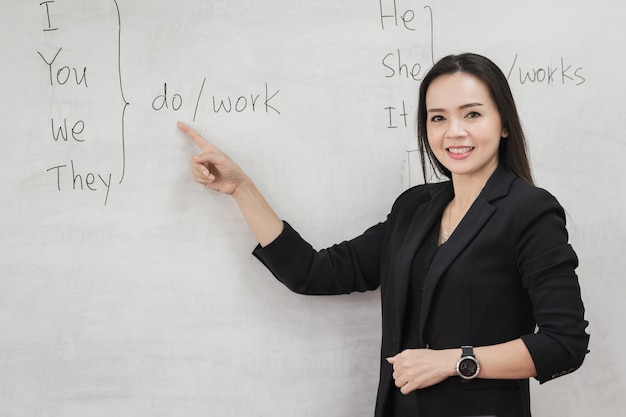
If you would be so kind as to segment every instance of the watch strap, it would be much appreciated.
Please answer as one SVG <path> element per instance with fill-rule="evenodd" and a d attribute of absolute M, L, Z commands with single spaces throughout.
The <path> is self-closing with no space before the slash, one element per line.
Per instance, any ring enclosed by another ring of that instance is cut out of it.
<path fill-rule="evenodd" d="M 461 357 L 472 356 L 470 357 L 475 357 L 474 353 L 473 352 L 473 347 L 471 346 L 462 346 L 461 349 L 462 349 L 462 353 Z"/>

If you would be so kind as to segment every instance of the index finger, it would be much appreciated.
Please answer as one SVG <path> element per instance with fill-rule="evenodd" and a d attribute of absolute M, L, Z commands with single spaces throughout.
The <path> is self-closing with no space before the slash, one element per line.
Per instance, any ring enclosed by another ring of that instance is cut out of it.
<path fill-rule="evenodd" d="M 187 136 L 193 141 L 198 148 L 205 150 L 211 147 L 210 143 L 203 138 L 202 136 L 189 126 L 182 121 L 177 122 L 177 127 Z"/>

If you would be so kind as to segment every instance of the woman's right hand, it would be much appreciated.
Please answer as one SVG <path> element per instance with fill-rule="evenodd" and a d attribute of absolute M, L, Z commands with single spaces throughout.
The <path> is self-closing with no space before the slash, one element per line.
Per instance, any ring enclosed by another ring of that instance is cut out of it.
<path fill-rule="evenodd" d="M 177 126 L 181 131 L 193 141 L 200 151 L 200 154 L 192 157 L 191 162 L 191 170 L 194 176 L 195 181 L 204 185 L 209 188 L 222 193 L 233 195 L 241 184 L 247 178 L 242 169 L 231 159 L 224 153 L 204 139 L 200 134 L 183 122 L 178 122 Z"/>
<path fill-rule="evenodd" d="M 202 184 L 211 189 L 233 196 L 246 220 L 261 246 L 265 246 L 273 241 L 283 230 L 283 222 L 275 213 L 250 179 L 237 164 L 217 148 L 208 142 L 194 130 L 182 122 L 178 122 L 178 126 L 196 145 L 200 151 L 200 155 L 192 157 L 191 166 L 195 181 Z"/>

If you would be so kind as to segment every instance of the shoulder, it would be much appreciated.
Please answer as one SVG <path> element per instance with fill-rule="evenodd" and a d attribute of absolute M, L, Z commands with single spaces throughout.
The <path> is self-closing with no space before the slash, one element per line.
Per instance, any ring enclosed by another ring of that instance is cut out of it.
<path fill-rule="evenodd" d="M 497 170 L 484 188 L 488 200 L 497 205 L 508 205 L 529 211 L 534 211 L 533 208 L 540 209 L 543 207 L 561 207 L 558 201 L 550 192 L 531 183 L 519 177 L 507 170 Z"/>
<path fill-rule="evenodd" d="M 423 184 L 412 187 L 408 189 L 398 196 L 393 205 L 392 212 L 397 210 L 408 209 L 414 209 L 418 206 L 430 201 L 446 193 L 453 193 L 452 185 L 450 181 L 444 182 Z"/>
<path fill-rule="evenodd" d="M 529 183 L 519 178 L 512 182 L 510 191 L 501 203 L 495 203 L 496 207 L 500 204 L 501 212 L 508 221 L 510 233 L 518 243 L 529 248 L 527 252 L 536 254 L 540 252 L 550 252 L 556 247 L 564 247 L 568 240 L 566 213 L 556 197 L 547 190 Z"/>
<path fill-rule="evenodd" d="M 524 207 L 527 212 L 545 211 L 547 209 L 552 210 L 563 211 L 562 207 L 555 196 L 547 190 L 532 184 L 520 178 L 516 178 L 513 182 L 511 186 L 510 196 L 520 207 Z"/>

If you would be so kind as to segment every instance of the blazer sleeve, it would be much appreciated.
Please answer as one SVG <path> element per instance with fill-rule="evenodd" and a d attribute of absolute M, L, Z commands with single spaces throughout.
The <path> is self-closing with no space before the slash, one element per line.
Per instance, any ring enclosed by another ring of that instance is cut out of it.
<path fill-rule="evenodd" d="M 587 322 L 584 318 L 584 309 L 577 275 L 574 270 L 578 265 L 578 259 L 568 240 L 564 210 L 553 196 L 543 190 L 526 200 L 523 209 L 526 214 L 518 226 L 517 260 L 524 286 L 532 300 L 534 317 L 537 323 L 537 332 L 522 337 L 533 359 L 537 373 L 536 379 L 542 383 L 572 372 L 580 367 L 588 350 L 589 336 L 586 332 Z"/>
<path fill-rule="evenodd" d="M 380 284 L 380 260 L 386 224 L 380 223 L 370 228 L 357 238 L 334 245 L 326 249 L 317 251 L 296 232 L 289 223 L 284 222 L 283 232 L 272 242 L 263 248 L 258 244 L 253 253 L 273 274 L 276 278 L 296 293 L 314 295 L 329 295 L 376 289 Z"/>

